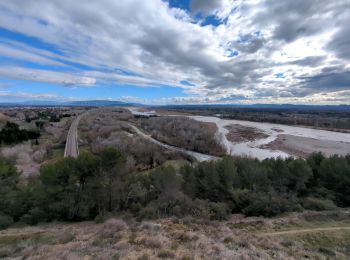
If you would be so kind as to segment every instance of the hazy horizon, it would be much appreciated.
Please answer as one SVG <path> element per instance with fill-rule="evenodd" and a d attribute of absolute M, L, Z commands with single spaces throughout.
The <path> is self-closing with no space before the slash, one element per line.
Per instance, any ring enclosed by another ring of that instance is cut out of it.
<path fill-rule="evenodd" d="M 283 104 L 329 105 L 350 104 L 350 30 L 348 25 L 350 2 L 345 0 L 321 1 L 196 0 L 173 0 L 83 1 L 5 0 L 0 2 L 0 103 L 31 101 L 67 101 L 108 100 L 155 105 L 170 104 Z"/>

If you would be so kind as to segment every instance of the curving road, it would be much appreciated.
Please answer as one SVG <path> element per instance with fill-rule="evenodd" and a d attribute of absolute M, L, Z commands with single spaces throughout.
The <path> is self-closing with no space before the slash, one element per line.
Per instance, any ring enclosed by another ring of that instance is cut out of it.
<path fill-rule="evenodd" d="M 155 139 L 141 131 L 140 129 L 133 125 L 129 124 L 134 130 L 137 134 L 150 141 L 154 143 L 167 149 L 187 154 L 195 158 L 196 160 L 201 161 L 217 160 L 220 157 L 213 156 L 192 151 L 182 148 L 166 144 Z M 80 119 L 87 113 L 93 111 L 91 110 L 86 112 L 79 115 L 72 123 L 70 127 L 67 136 L 64 157 L 73 157 L 75 158 L 79 156 L 78 139 L 78 133 L 77 129 L 79 124 Z"/>
<path fill-rule="evenodd" d="M 140 129 L 135 126 L 131 124 L 128 125 L 133 128 L 133 129 L 137 134 L 150 141 L 154 143 L 167 149 L 183 153 L 187 154 L 195 158 L 196 160 L 201 161 L 206 161 L 215 160 L 219 159 L 219 157 L 213 156 L 206 154 L 204 154 L 188 150 L 174 146 L 166 144 L 155 139 L 141 131 Z"/>
<path fill-rule="evenodd" d="M 69 129 L 66 140 L 66 144 L 65 148 L 64 157 L 74 157 L 74 158 L 78 157 L 79 153 L 78 142 L 78 136 L 77 129 L 79 122 L 81 118 L 86 112 L 84 113 L 79 115 L 72 123 Z"/>

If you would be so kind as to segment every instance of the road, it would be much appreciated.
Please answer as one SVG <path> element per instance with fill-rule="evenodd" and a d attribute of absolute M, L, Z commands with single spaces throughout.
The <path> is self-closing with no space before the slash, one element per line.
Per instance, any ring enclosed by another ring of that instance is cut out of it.
<path fill-rule="evenodd" d="M 184 153 L 193 157 L 199 161 L 203 161 L 216 160 L 220 158 L 217 157 L 192 151 L 166 144 L 159 141 L 146 134 L 139 129 L 135 125 L 129 124 L 134 130 L 137 134 L 150 141 L 154 143 L 167 149 L 179 152 Z M 89 112 L 85 112 L 77 117 L 72 123 L 68 132 L 66 142 L 64 157 L 72 157 L 76 158 L 79 154 L 78 141 L 78 132 L 77 130 L 79 122 L 82 116 Z"/>
<path fill-rule="evenodd" d="M 74 158 L 78 157 L 79 153 L 78 142 L 78 132 L 77 130 L 79 122 L 82 116 L 86 114 L 87 113 L 82 113 L 84 114 L 80 114 L 72 123 L 69 129 L 66 140 L 66 144 L 65 148 L 64 157 L 74 157 Z"/>
<path fill-rule="evenodd" d="M 167 149 L 183 153 L 187 154 L 193 157 L 197 160 L 199 161 L 203 161 L 216 160 L 220 158 L 206 154 L 204 154 L 188 150 L 174 146 L 163 143 L 155 139 L 141 131 L 140 129 L 133 125 L 129 124 L 134 130 L 137 134 L 150 141 L 154 143 Z"/>

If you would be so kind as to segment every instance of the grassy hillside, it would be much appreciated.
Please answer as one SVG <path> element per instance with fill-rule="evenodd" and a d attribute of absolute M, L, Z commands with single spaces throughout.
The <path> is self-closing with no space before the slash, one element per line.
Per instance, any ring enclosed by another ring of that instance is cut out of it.
<path fill-rule="evenodd" d="M 0 258 L 7 258 L 24 257 L 28 259 L 232 259 L 236 258 L 241 259 L 323 259 L 327 258 L 348 259 L 350 255 L 350 213 L 345 211 L 336 212 L 309 212 L 289 214 L 285 216 L 272 219 L 257 217 L 245 218 L 241 215 L 233 215 L 229 220 L 220 222 L 200 220 L 193 218 L 168 218 L 159 220 L 138 222 L 129 217 L 119 218 L 110 218 L 103 223 L 85 222 L 70 224 L 56 223 L 27 227 L 18 227 L 0 231 Z"/>

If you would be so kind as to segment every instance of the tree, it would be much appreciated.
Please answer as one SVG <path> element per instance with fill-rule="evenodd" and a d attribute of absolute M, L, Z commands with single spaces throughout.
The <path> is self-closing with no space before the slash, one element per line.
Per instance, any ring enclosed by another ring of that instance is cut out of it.
<path fill-rule="evenodd" d="M 0 157 L 0 214 L 12 216 L 16 216 L 16 197 L 18 189 L 19 175 L 15 167 L 7 161 Z"/>
<path fill-rule="evenodd" d="M 100 208 L 100 210 L 105 211 L 111 211 L 114 209 L 118 209 L 123 205 L 121 205 L 123 200 L 122 196 L 123 190 L 123 183 L 125 179 L 125 175 L 126 173 L 125 169 L 126 163 L 126 157 L 120 152 L 113 148 L 107 148 L 102 150 L 100 154 L 100 177 L 99 175 L 101 189 L 99 193 L 102 198 Z"/>
<path fill-rule="evenodd" d="M 301 159 L 295 159 L 297 160 L 293 160 L 288 163 L 288 167 L 290 172 L 290 180 L 291 180 L 289 188 L 294 191 L 299 195 L 303 194 L 306 190 L 306 185 L 311 177 L 312 177 L 312 171 L 307 162 Z"/>

